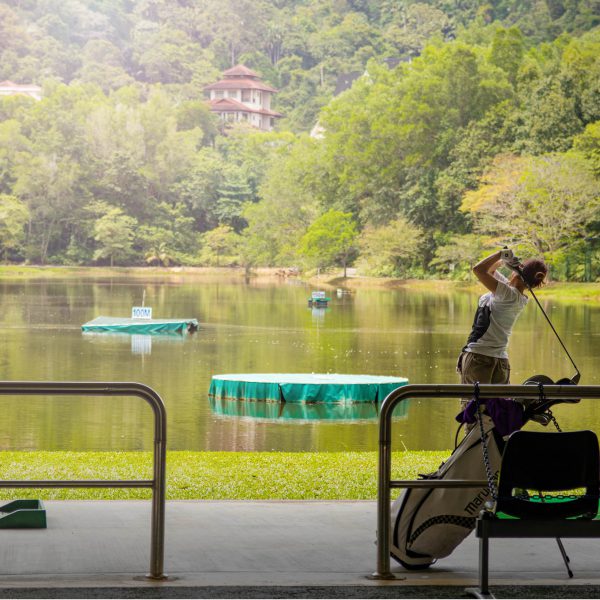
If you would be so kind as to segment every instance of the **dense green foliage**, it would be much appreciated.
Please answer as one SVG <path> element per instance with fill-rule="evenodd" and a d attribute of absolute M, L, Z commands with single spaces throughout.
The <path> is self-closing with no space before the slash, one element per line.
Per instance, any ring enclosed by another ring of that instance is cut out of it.
<path fill-rule="evenodd" d="M 274 499 L 289 500 L 374 500 L 377 496 L 377 452 L 294 453 L 276 452 L 193 452 L 175 451 L 167 454 L 167 499 L 244 500 Z M 0 477 L 5 480 L 42 479 L 150 479 L 152 475 L 152 453 L 133 452 L 1 452 Z M 35 489 L 3 490 L 0 495 L 3 499 L 26 498 L 57 499 L 126 499 L 151 498 L 151 491 L 139 488 L 125 489 L 66 489 Z M 392 476 L 397 479 L 416 479 L 418 473 L 434 471 L 450 452 L 412 451 L 393 453 Z"/>
<path fill-rule="evenodd" d="M 127 265 L 162 264 L 329 267 L 356 264 L 365 274 L 403 276 L 467 278 L 470 265 L 489 248 L 508 243 L 524 254 L 541 254 L 551 263 L 554 278 L 589 281 L 600 275 L 599 213 L 600 137 L 600 10 L 597 0 L 501 0 L 452 2 L 448 0 L 116 0 L 86 3 L 76 0 L 6 0 L 0 3 L 0 79 L 43 85 L 42 101 L 15 96 L 0 99 L 0 260 L 38 263 Z M 284 114 L 275 132 L 261 133 L 240 127 L 224 131 L 203 102 L 202 88 L 235 63 L 246 63 L 279 90 L 273 107 Z M 338 75 L 359 75 L 351 89 L 334 96 Z"/>

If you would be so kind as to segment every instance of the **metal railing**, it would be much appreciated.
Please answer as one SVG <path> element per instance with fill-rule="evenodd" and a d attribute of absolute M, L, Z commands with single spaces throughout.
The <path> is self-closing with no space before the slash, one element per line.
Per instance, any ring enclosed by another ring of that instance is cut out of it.
<path fill-rule="evenodd" d="M 370 576 L 375 579 L 395 579 L 390 569 L 391 525 L 390 503 L 391 499 L 391 488 L 468 488 L 487 487 L 487 480 L 391 480 L 391 439 L 393 410 L 401 401 L 411 398 L 468 398 L 473 396 L 474 385 L 432 384 L 422 385 L 409 385 L 395 389 L 385 398 L 380 409 L 379 436 L 378 485 L 377 512 L 377 570 Z M 483 384 L 479 386 L 480 398 L 537 398 L 539 394 L 538 386 Z M 549 385 L 542 388 L 546 399 L 566 398 L 564 399 L 600 398 L 600 386 Z"/>
<path fill-rule="evenodd" d="M 152 488 L 152 496 L 150 571 L 147 577 L 153 579 L 164 579 L 165 490 L 166 486 L 166 409 L 160 396 L 151 388 L 143 384 L 126 382 L 60 382 L 0 381 L 0 395 L 69 396 L 133 396 L 141 398 L 151 405 L 154 415 L 153 472 L 153 478 L 149 480 L 22 480 L 16 481 L 0 480 L 0 488 Z"/>

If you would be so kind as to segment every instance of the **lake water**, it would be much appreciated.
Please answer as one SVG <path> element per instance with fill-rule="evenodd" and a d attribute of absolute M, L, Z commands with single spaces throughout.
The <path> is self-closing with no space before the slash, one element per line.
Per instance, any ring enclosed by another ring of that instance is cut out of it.
<path fill-rule="evenodd" d="M 0 282 L 0 380 L 55 380 L 138 381 L 153 387 L 164 399 L 168 415 L 168 448 L 172 450 L 344 451 L 377 449 L 377 420 L 374 406 L 328 413 L 321 407 L 280 414 L 277 405 L 248 407 L 247 403 L 210 403 L 208 395 L 212 375 L 230 373 L 333 373 L 405 376 L 413 383 L 458 383 L 454 363 L 470 329 L 478 294 L 468 292 L 362 289 L 338 298 L 334 290 L 328 310 L 311 310 L 306 304 L 312 289 L 294 281 L 263 283 L 223 278 L 193 278 L 183 274 L 165 281 L 118 278 L 56 279 Z M 152 445 L 152 416 L 148 405 L 136 398 L 0 397 L 4 412 L 0 434 L 0 449 L 93 450 L 149 450 Z M 512 382 L 519 383 L 537 372 L 556 378 L 573 375 L 573 368 L 532 300 L 516 325 L 511 344 Z M 394 424 L 395 447 L 411 449 L 447 449 L 453 445 L 458 400 L 425 400 L 407 402 Z M 583 374 L 581 383 L 599 384 L 600 308 L 583 303 L 569 304 L 544 301 L 544 306 Z M 80 325 L 98 316 L 129 316 L 133 305 L 140 305 L 143 295 L 155 318 L 197 318 L 201 326 L 196 334 L 180 336 L 140 336 L 82 333 Z M 592 400 L 575 406 L 557 407 L 554 411 L 564 427 L 596 427 L 600 418 Z"/>

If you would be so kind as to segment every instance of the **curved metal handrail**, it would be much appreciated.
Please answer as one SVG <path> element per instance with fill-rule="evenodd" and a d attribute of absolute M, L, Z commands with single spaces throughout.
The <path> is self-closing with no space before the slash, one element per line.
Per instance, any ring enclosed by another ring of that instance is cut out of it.
<path fill-rule="evenodd" d="M 0 395 L 58 395 L 103 396 L 134 396 L 144 399 L 151 407 L 154 414 L 153 473 L 152 480 L 62 480 L 56 481 L 44 480 L 0 481 L 0 488 L 67 488 L 71 487 L 92 488 L 131 488 L 144 487 L 152 489 L 151 547 L 150 558 L 150 573 L 146 576 L 152 579 L 164 579 L 164 547 L 166 483 L 166 434 L 167 430 L 166 411 L 163 401 L 157 392 L 143 384 L 132 382 L 72 382 L 0 381 Z"/>
<path fill-rule="evenodd" d="M 391 481 L 391 440 L 392 416 L 394 409 L 400 402 L 410 398 L 451 398 L 472 397 L 474 389 L 473 385 L 454 384 L 424 384 L 399 387 L 385 398 L 380 409 L 379 432 L 378 483 L 377 514 L 377 568 L 371 577 L 375 579 L 395 579 L 390 569 L 391 523 L 390 507 L 391 488 L 406 487 L 444 487 L 448 488 L 463 487 L 478 487 L 487 486 L 487 481 L 465 480 L 399 481 Z M 480 398 L 536 398 L 540 395 L 538 387 L 530 385 L 512 385 L 480 384 Z M 546 399 L 559 399 L 600 398 L 600 386 L 548 385 L 543 388 Z"/>

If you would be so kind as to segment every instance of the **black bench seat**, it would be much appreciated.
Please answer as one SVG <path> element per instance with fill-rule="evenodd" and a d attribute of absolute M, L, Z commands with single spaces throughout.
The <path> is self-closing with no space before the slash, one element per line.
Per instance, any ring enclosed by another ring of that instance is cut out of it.
<path fill-rule="evenodd" d="M 502 456 L 495 504 L 482 511 L 476 522 L 476 535 L 479 539 L 479 588 L 468 588 L 466 592 L 478 598 L 493 598 L 488 586 L 489 540 L 493 538 L 552 538 L 556 539 L 569 576 L 573 576 L 569 559 L 560 538 L 600 538 L 600 521 L 598 514 L 600 499 L 600 452 L 597 437 L 592 431 L 548 433 L 525 431 L 517 431 L 509 437 Z M 530 496 L 525 490 L 542 490 L 536 495 Z M 573 495 L 569 490 L 578 490 Z"/>

